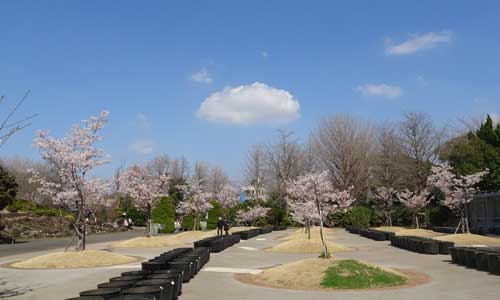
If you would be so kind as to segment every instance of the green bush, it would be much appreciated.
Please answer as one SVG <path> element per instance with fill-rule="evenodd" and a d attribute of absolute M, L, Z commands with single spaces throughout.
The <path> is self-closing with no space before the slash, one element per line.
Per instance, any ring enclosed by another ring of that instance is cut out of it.
<path fill-rule="evenodd" d="M 37 215 L 42 216 L 58 216 L 62 214 L 62 212 L 58 209 L 49 207 L 45 207 L 41 206 L 43 207 L 37 207 L 32 209 L 32 212 Z"/>
<path fill-rule="evenodd" d="M 13 203 L 17 194 L 18 185 L 16 182 L 15 177 L 8 172 L 4 167 L 0 165 L 0 210 Z"/>
<path fill-rule="evenodd" d="M 343 225 L 346 226 L 344 225 L 358 226 L 366 228 L 370 226 L 370 223 L 372 216 L 371 210 L 369 208 L 362 206 L 355 206 L 344 214 L 343 218 Z"/>
<path fill-rule="evenodd" d="M 164 233 L 169 233 L 174 231 L 175 213 L 175 208 L 170 197 L 162 197 L 155 206 L 152 211 L 152 219 L 153 223 L 163 224 L 164 228 L 162 231 Z"/>
<path fill-rule="evenodd" d="M 132 206 L 130 206 L 126 211 L 127 217 L 131 219 L 132 219 L 133 225 L 136 226 L 144 226 L 146 225 L 147 217 L 145 213 L 141 211 L 139 211 L 136 207 Z"/>
<path fill-rule="evenodd" d="M 414 221 L 414 217 L 413 212 L 409 209 L 401 205 L 400 206 L 396 206 L 392 214 L 392 220 L 393 226 L 410 226 L 412 225 Z"/>
<path fill-rule="evenodd" d="M 31 211 L 35 206 L 35 204 L 33 202 L 25 200 L 21 200 L 20 199 L 13 201 L 10 205 L 6 206 L 6 208 L 9 212 L 26 211 Z"/>
<path fill-rule="evenodd" d="M 182 229 L 186 231 L 192 230 L 193 228 L 193 224 L 194 216 L 192 215 L 187 215 L 183 217 L 181 224 Z M 196 226 L 196 230 L 201 230 L 201 228 L 198 219 L 198 223 Z"/>
<path fill-rule="evenodd" d="M 222 210 L 220 205 L 217 201 L 213 200 L 211 203 L 213 207 L 213 208 L 208 211 L 207 229 L 211 230 L 216 228 L 219 217 L 221 217 L 222 213 Z"/>

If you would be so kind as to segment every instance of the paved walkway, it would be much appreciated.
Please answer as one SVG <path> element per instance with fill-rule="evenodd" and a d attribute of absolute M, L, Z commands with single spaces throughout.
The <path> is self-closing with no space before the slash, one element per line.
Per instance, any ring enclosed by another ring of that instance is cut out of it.
<path fill-rule="evenodd" d="M 351 234 L 339 229 L 336 233 L 338 243 L 357 248 L 359 251 L 337 254 L 338 258 L 354 258 L 388 267 L 414 270 L 428 274 L 433 280 L 429 283 L 414 287 L 394 290 L 351 292 L 326 292 L 294 291 L 261 287 L 245 284 L 233 279 L 234 272 L 257 272 L 261 269 L 317 255 L 267 253 L 259 250 L 279 243 L 275 239 L 286 234 L 283 232 L 275 232 L 242 242 L 218 254 L 214 254 L 204 270 L 183 288 L 182 300 L 207 300 L 211 299 L 224 300 L 261 300 L 265 299 L 280 300 L 302 299 L 307 300 L 346 300 L 409 299 L 442 300 L 446 299 L 467 300 L 498 300 L 500 296 L 500 277 L 454 265 L 449 263 L 449 256 L 436 255 L 432 256 L 419 254 L 392 247 L 386 242 L 377 242 Z M 0 269 L 0 277 L 9 281 L 8 285 L 24 289 L 27 293 L 8 299 L 52 300 L 63 299 L 77 295 L 79 291 L 93 288 L 99 283 L 108 281 L 110 277 L 115 276 L 126 270 L 140 267 L 137 262 L 126 266 L 82 269 L 78 270 L 24 270 Z M 152 257 L 164 251 L 160 249 L 117 249 L 116 252 L 147 257 Z M 0 263 L 22 258 L 30 255 L 24 254 L 0 259 Z M 92 248 L 102 248 L 107 246 L 103 244 L 92 244 Z"/>

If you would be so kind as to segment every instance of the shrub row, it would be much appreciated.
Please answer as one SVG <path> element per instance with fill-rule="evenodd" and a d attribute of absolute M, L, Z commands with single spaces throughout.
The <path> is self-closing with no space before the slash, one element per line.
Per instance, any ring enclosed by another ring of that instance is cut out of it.
<path fill-rule="evenodd" d="M 178 248 L 161 254 L 161 255 L 142 263 L 142 270 L 130 271 L 121 273 L 121 276 L 111 278 L 109 282 L 99 284 L 96 289 L 81 292 L 79 297 L 67 299 L 68 300 L 86 299 L 87 300 L 106 300 L 110 299 L 117 300 L 176 300 L 182 293 L 182 284 L 190 281 L 209 260 L 211 252 L 218 252 L 240 241 L 238 236 L 222 236 L 195 242 L 195 248 Z M 205 248 L 203 245 L 209 245 Z"/>
<path fill-rule="evenodd" d="M 395 235 L 394 233 L 371 229 L 363 228 L 356 226 L 346 226 L 346 230 L 351 233 L 355 234 L 359 234 L 363 236 L 377 241 L 381 241 L 390 240 L 393 235 Z"/>
<path fill-rule="evenodd" d="M 422 237 L 408 236 L 392 236 L 391 239 L 391 245 L 400 248 L 407 250 L 424 254 L 449 254 L 450 248 L 455 246 L 453 242 L 440 241 L 432 239 Z"/>
<path fill-rule="evenodd" d="M 453 263 L 482 271 L 486 271 L 495 274 L 500 274 L 500 247 L 451 247 L 450 250 L 451 256 Z"/>

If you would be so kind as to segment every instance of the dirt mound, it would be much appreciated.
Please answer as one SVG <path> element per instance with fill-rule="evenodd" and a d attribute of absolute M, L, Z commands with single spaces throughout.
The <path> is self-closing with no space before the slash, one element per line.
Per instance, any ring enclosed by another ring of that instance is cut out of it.
<path fill-rule="evenodd" d="M 420 229 L 407 229 L 403 230 L 396 232 L 396 236 L 412 236 L 423 237 L 427 237 L 431 238 L 440 236 L 444 235 L 442 233 L 438 233 L 430 230 Z"/>
<path fill-rule="evenodd" d="M 172 238 L 181 241 L 185 242 L 188 241 L 190 242 L 194 241 L 217 235 L 215 230 L 210 230 L 212 231 L 187 231 L 173 235 Z"/>
<path fill-rule="evenodd" d="M 97 267 L 131 263 L 137 261 L 137 258 L 100 250 L 87 250 L 83 251 L 79 251 L 57 252 L 51 253 L 26 260 L 17 262 L 12 264 L 11 267 L 28 269 L 37 268 L 53 268 L 57 269 L 78 268 Z"/>
<path fill-rule="evenodd" d="M 373 229 L 382 231 L 387 232 L 395 232 L 393 233 L 399 232 L 405 230 L 407 230 L 407 228 L 395 226 L 384 226 L 380 227 L 372 228 Z"/>
<path fill-rule="evenodd" d="M 138 237 L 127 240 L 110 245 L 116 248 L 150 248 L 169 247 L 182 246 L 187 244 L 171 237 L 163 236 L 156 236 L 154 237 Z"/>
<path fill-rule="evenodd" d="M 451 234 L 447 235 L 441 236 L 434 238 L 434 239 L 442 241 L 446 241 L 453 242 L 458 245 L 500 245 L 500 239 L 484 236 L 473 234 Z"/>
<path fill-rule="evenodd" d="M 343 262 L 338 260 L 328 259 L 314 258 L 298 261 L 267 269 L 256 275 L 242 274 L 235 275 L 236 278 L 246 283 L 277 288 L 281 288 L 299 290 L 333 290 L 333 288 L 326 288 L 321 286 L 327 270 L 331 267 L 335 266 L 338 262 Z M 407 275 L 397 271 L 376 266 L 374 266 L 386 272 L 407 278 Z M 420 282 L 416 282 L 413 278 L 409 278 L 408 285 L 414 285 L 418 283 L 425 283 L 419 277 Z M 365 265 L 372 266 L 370 263 Z M 397 287 L 388 287 L 391 288 L 399 288 Z M 382 289 L 379 287 L 376 289 Z M 366 264 L 361 262 L 359 263 Z"/>
<path fill-rule="evenodd" d="M 320 239 L 294 239 L 282 243 L 270 248 L 265 250 L 271 252 L 292 253 L 320 253 L 322 249 L 322 244 Z M 327 245 L 328 251 L 337 252 L 344 252 L 353 251 L 353 249 L 346 247 L 342 245 L 327 241 Z"/>
<path fill-rule="evenodd" d="M 280 240 L 284 240 L 286 241 L 299 239 L 300 240 L 304 239 L 308 239 L 308 235 L 304 228 L 297 230 L 286 236 L 282 238 L 280 238 Z M 329 240 L 334 239 L 334 230 L 330 228 L 323 228 L 323 234 L 325 238 Z M 311 239 L 320 239 L 320 227 L 315 226 L 317 227 L 311 227 Z"/>

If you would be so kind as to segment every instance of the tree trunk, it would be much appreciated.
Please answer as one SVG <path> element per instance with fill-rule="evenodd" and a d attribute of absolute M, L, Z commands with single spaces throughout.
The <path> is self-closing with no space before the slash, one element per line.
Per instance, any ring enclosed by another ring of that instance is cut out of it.
<path fill-rule="evenodd" d="M 322 258 L 326 258 L 330 257 L 325 240 L 324 241 L 323 230 L 323 226 L 322 213 L 320 205 L 318 200 L 316 200 L 317 208 L 319 213 L 320 225 L 320 235 L 322 243 L 322 252 L 321 256 Z"/>
<path fill-rule="evenodd" d="M 416 228 L 417 229 L 419 229 L 419 225 L 418 214 L 418 213 L 415 214 Z"/>
<path fill-rule="evenodd" d="M 308 238 L 310 241 L 311 237 L 311 222 L 309 219 L 307 222 L 308 226 L 307 227 Z"/>
<path fill-rule="evenodd" d="M 465 204 L 465 209 L 464 207 L 465 212 L 464 216 L 465 215 L 464 219 L 465 225 L 466 233 L 470 233 L 468 222 L 468 213 L 467 204 Z"/>

